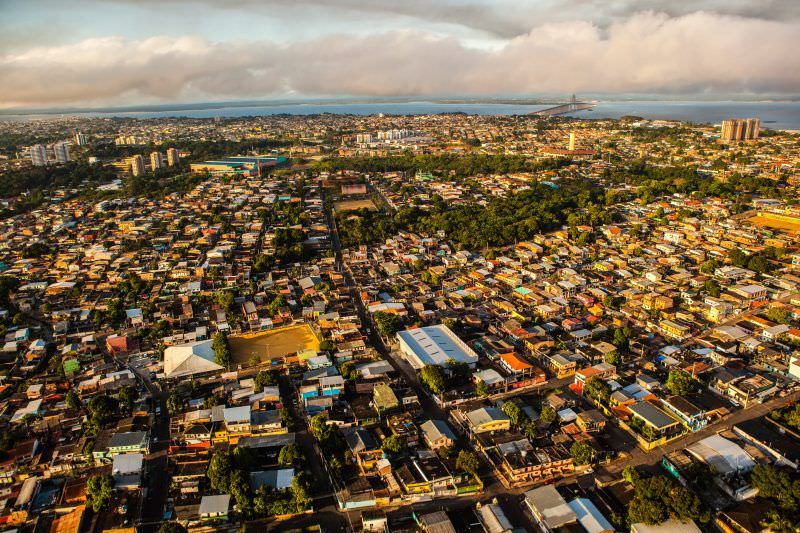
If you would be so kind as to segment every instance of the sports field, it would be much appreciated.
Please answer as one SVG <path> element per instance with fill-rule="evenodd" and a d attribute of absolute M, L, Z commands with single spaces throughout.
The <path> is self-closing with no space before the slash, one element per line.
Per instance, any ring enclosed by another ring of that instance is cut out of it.
<path fill-rule="evenodd" d="M 800 219 L 788 216 L 769 213 L 762 213 L 748 219 L 749 222 L 760 227 L 765 227 L 793 232 L 800 232 Z"/>
<path fill-rule="evenodd" d="M 263 362 L 282 358 L 286 355 L 309 349 L 319 350 L 319 342 L 309 325 L 303 324 L 267 331 L 228 337 L 234 363 L 248 363 L 254 354 L 258 354 Z"/>
<path fill-rule="evenodd" d="M 372 210 L 378 210 L 374 204 L 371 199 L 364 199 L 362 200 L 347 200 L 334 203 L 334 211 L 340 212 L 349 210 L 353 210 L 365 208 Z"/>

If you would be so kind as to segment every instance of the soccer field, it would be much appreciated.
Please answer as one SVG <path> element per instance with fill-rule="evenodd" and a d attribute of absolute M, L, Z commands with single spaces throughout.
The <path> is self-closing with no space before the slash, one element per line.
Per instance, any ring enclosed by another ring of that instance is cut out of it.
<path fill-rule="evenodd" d="M 253 355 L 258 354 L 262 362 L 282 358 L 286 355 L 309 349 L 319 350 L 319 341 L 308 325 L 302 324 L 268 331 L 228 337 L 234 363 L 247 363 Z"/>

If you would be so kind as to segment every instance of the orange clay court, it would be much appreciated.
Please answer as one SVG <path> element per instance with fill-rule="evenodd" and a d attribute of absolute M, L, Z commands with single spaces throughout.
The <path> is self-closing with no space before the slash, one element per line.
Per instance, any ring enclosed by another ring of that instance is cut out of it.
<path fill-rule="evenodd" d="M 247 363 L 256 353 L 260 357 L 262 362 L 282 358 L 286 355 L 309 349 L 319 350 L 319 341 L 308 325 L 302 324 L 273 330 L 229 337 L 229 343 L 234 363 Z"/>

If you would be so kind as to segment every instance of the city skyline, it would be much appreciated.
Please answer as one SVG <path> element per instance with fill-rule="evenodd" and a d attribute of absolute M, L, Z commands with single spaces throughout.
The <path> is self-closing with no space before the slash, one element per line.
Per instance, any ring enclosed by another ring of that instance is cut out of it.
<path fill-rule="evenodd" d="M 305 0 L 301 2 L 240 0 L 225 2 L 174 0 L 165 3 L 85 0 L 66 7 L 39 2 L 1 1 L 4 16 L 0 26 L 0 74 L 5 82 L 0 108 L 150 104 L 264 98 L 366 97 L 629 92 L 643 94 L 712 96 L 718 94 L 758 97 L 762 95 L 796 96 L 800 91 L 800 59 L 788 53 L 800 32 L 800 7 L 789 1 L 618 2 L 609 7 L 598 3 L 555 1 L 506 2 L 501 0 L 384 2 Z"/>

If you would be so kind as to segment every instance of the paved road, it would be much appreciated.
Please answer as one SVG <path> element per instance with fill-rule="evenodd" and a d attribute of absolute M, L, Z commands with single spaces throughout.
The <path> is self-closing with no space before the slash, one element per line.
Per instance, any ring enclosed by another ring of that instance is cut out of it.
<path fill-rule="evenodd" d="M 335 220 L 332 214 L 330 202 L 323 187 L 322 194 L 327 221 L 331 232 L 331 240 L 337 264 L 339 267 L 362 324 L 371 328 L 368 337 L 371 344 L 383 358 L 387 360 L 397 372 L 405 377 L 409 384 L 416 392 L 423 410 L 434 418 L 447 419 L 447 414 L 427 393 L 417 378 L 416 373 L 406 361 L 400 359 L 386 344 L 378 332 L 360 297 L 358 287 L 354 280 L 349 268 L 343 260 L 341 245 Z"/>

